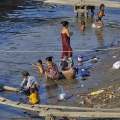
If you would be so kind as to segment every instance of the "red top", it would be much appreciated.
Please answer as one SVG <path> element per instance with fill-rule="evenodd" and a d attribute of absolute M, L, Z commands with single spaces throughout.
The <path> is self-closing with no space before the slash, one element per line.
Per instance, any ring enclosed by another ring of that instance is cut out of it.
<path fill-rule="evenodd" d="M 70 37 L 65 33 L 61 33 L 62 43 L 62 51 L 63 49 L 62 54 L 62 59 L 64 56 L 68 57 L 72 57 L 72 49 L 70 43 Z"/>

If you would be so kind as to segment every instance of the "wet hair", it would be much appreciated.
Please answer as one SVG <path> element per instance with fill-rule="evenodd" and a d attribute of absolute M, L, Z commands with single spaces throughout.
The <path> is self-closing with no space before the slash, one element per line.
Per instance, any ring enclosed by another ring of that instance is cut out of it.
<path fill-rule="evenodd" d="M 61 65 L 61 70 L 67 70 L 65 69 L 69 66 L 67 61 L 61 61 L 60 67 Z"/>
<path fill-rule="evenodd" d="M 65 27 L 69 25 L 69 22 L 67 21 L 62 21 L 61 24 Z"/>
<path fill-rule="evenodd" d="M 53 58 L 53 56 L 50 56 L 46 58 L 46 61 L 52 62 Z"/>
<path fill-rule="evenodd" d="M 99 8 L 101 9 L 103 9 L 101 8 L 106 6 L 102 3 Z"/>
<path fill-rule="evenodd" d="M 23 70 L 22 75 L 26 77 L 31 75 L 29 73 L 28 71 L 24 71 Z"/>
<path fill-rule="evenodd" d="M 37 62 L 40 64 L 42 64 L 42 60 L 39 59 Z"/>
<path fill-rule="evenodd" d="M 85 25 L 85 21 L 81 21 L 81 25 Z"/>

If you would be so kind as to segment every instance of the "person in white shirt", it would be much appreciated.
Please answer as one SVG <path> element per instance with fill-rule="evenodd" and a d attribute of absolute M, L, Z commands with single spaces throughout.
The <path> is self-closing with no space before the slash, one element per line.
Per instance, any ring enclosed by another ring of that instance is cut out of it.
<path fill-rule="evenodd" d="M 30 75 L 29 72 L 25 71 L 23 71 L 22 74 L 23 79 L 20 86 L 22 92 L 23 90 L 23 93 L 26 93 L 24 94 L 29 95 L 31 87 L 32 88 L 34 88 L 38 91 L 39 84 L 35 78 L 35 77 Z"/>

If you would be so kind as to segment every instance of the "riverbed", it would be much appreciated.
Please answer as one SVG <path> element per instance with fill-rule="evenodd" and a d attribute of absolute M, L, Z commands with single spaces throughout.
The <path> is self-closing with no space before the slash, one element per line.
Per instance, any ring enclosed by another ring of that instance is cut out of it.
<path fill-rule="evenodd" d="M 85 32 L 80 32 L 80 18 L 76 18 L 72 7 L 68 6 L 61 6 L 44 4 L 30 0 L 25 0 L 27 1 L 22 2 L 15 7 L 0 11 L 0 74 L 0 83 L 12 86 L 19 87 L 21 80 L 21 70 L 28 70 L 32 76 L 33 75 L 37 78 L 40 83 L 40 94 L 41 104 L 55 104 L 73 106 L 79 106 L 80 100 L 74 96 L 79 93 L 88 93 L 94 89 L 99 89 L 110 85 L 115 82 L 119 84 L 119 71 L 112 71 L 111 69 L 114 62 L 120 59 L 118 50 L 111 51 L 107 50 L 103 51 L 94 51 L 97 49 L 110 48 L 110 47 L 118 44 L 120 40 L 120 9 L 106 9 L 106 15 L 104 18 L 104 28 L 100 30 L 96 30 L 91 27 L 92 21 L 90 18 L 86 21 L 86 28 Z M 94 64 L 91 70 L 91 75 L 85 81 L 81 80 L 74 80 L 70 81 L 66 80 L 55 82 L 55 86 L 52 81 L 46 81 L 38 76 L 37 72 L 32 68 L 32 63 L 34 63 L 39 59 L 44 59 L 48 56 L 54 56 L 55 63 L 59 64 L 61 52 L 60 53 L 61 48 L 60 33 L 61 26 L 60 22 L 67 19 L 70 23 L 70 30 L 74 33 L 71 37 L 71 45 L 74 51 L 73 58 L 75 62 L 78 55 L 91 56 L 96 56 L 100 58 L 97 63 Z M 5 106 L 0 105 L 0 117 L 4 120 L 10 119 L 17 117 L 19 118 L 30 117 L 21 110 L 18 110 Z M 13 93 L 0 93 L 0 95 L 4 96 L 13 100 L 19 100 L 21 96 L 17 94 Z M 68 99 L 64 101 L 58 101 L 59 94 L 61 93 L 61 89 L 68 95 Z M 53 87 L 45 88 L 46 84 Z M 112 56 L 116 56 L 115 58 Z"/>

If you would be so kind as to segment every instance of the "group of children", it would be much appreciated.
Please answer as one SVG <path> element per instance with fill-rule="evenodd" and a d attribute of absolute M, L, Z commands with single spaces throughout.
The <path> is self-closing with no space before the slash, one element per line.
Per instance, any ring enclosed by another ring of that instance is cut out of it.
<path fill-rule="evenodd" d="M 75 78 L 77 77 L 75 76 L 79 76 L 84 77 L 89 76 L 88 67 L 86 67 L 86 64 L 84 62 L 83 56 L 78 56 L 77 63 L 75 66 L 74 63 L 72 59 L 73 58 L 69 58 L 65 56 L 63 57 L 65 58 L 61 59 L 61 61 L 58 68 L 57 64 L 54 61 L 53 57 L 51 56 L 49 57 L 46 58 L 46 62 L 43 64 L 42 60 L 38 60 L 36 64 L 33 64 L 34 67 L 37 68 L 38 74 L 42 75 L 40 76 L 45 76 L 45 78 L 49 80 L 49 79 L 53 80 L 66 79 L 71 80 Z"/>
<path fill-rule="evenodd" d="M 92 66 L 93 62 L 97 62 L 98 59 L 95 57 L 91 58 L 87 60 L 85 60 L 84 56 L 78 56 L 77 60 L 77 64 L 74 64 L 74 63 L 72 59 L 73 58 L 69 58 L 65 57 L 61 60 L 61 62 L 58 69 L 58 67 L 55 63 L 52 56 L 46 58 L 46 62 L 44 63 L 43 64 L 42 60 L 38 60 L 36 64 L 33 64 L 33 67 L 37 68 L 38 74 L 42 76 L 45 76 L 49 81 L 49 79 L 53 80 L 68 79 L 68 80 L 75 79 L 79 80 L 82 79 L 82 80 L 86 79 L 86 77 L 90 76 L 90 69 Z M 39 95 L 39 83 L 35 78 L 35 77 L 30 75 L 27 71 L 23 71 L 22 74 L 23 80 L 21 84 L 21 89 L 22 93 L 23 93 L 28 96 L 29 100 L 29 103 L 32 104 L 32 105 L 37 104 L 40 102 Z"/>
<path fill-rule="evenodd" d="M 61 61 L 59 69 L 58 67 L 55 63 L 52 56 L 46 58 L 46 62 L 43 64 L 42 60 L 38 60 L 36 64 L 33 64 L 33 67 L 37 68 L 38 74 L 42 76 L 45 76 L 49 81 L 49 79 L 54 80 L 66 79 L 70 80 L 75 78 L 78 79 L 79 79 L 89 76 L 89 74 L 88 67 L 85 67 L 84 61 L 82 55 L 81 57 L 79 56 L 77 61 L 79 62 L 75 65 L 74 64 L 72 58 L 70 58 L 64 57 Z M 37 80 L 36 81 L 35 77 L 30 75 L 27 71 L 23 71 L 22 74 L 23 79 L 21 85 L 21 89 L 22 93 L 23 93 L 28 96 L 29 100 L 29 103 L 32 104 L 38 104 L 40 100 L 39 97 L 39 84 Z"/>

